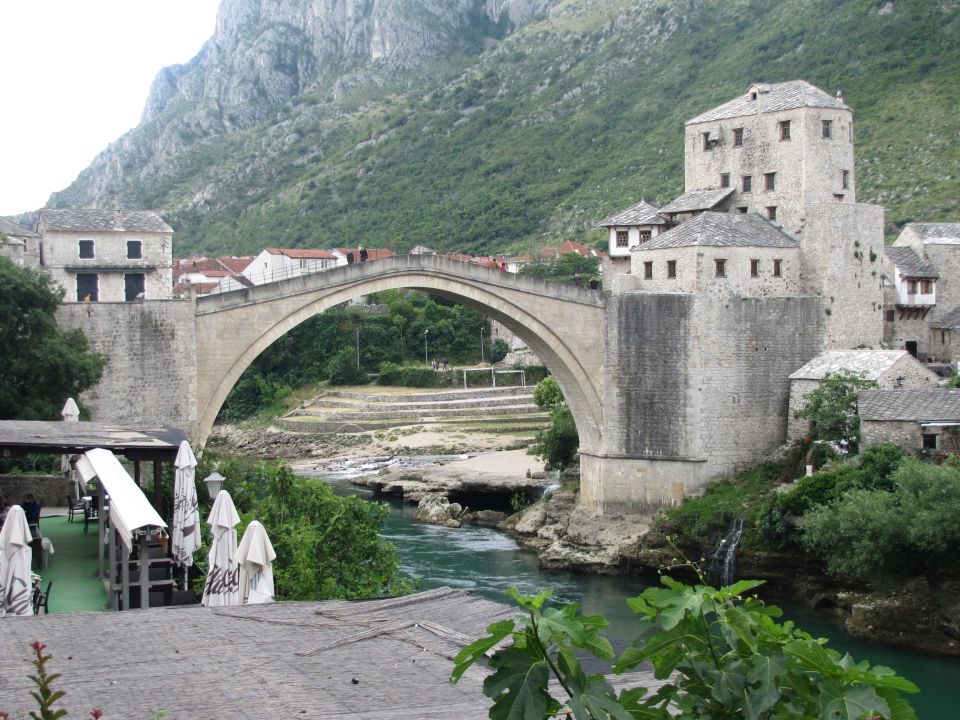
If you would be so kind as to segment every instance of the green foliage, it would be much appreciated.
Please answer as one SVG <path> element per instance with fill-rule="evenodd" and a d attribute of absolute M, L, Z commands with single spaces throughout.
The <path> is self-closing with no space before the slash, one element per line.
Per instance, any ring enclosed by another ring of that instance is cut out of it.
<path fill-rule="evenodd" d="M 337 497 L 328 484 L 319 479 L 298 477 L 284 464 L 269 465 L 264 463 L 250 465 L 237 460 L 226 459 L 218 461 L 218 471 L 226 477 L 225 488 L 230 491 L 245 526 L 252 519 L 258 519 L 267 529 L 277 555 L 274 567 L 276 598 L 291 600 L 352 599 L 402 594 L 411 591 L 411 584 L 400 572 L 396 548 L 378 535 L 389 512 L 386 506 L 353 497 Z"/>
<path fill-rule="evenodd" d="M 509 345 L 501 338 L 497 338 L 490 344 L 489 348 L 490 362 L 495 363 L 499 362 L 504 359 L 509 352 Z"/>
<path fill-rule="evenodd" d="M 579 444 L 579 435 L 570 409 L 564 404 L 553 408 L 550 412 L 551 421 L 548 427 L 536 433 L 534 442 L 531 447 L 532 452 L 555 469 L 563 469 L 571 463 L 578 450 Z"/>
<path fill-rule="evenodd" d="M 692 720 L 725 720 L 735 718 L 766 720 L 826 718 L 833 720 L 909 720 L 916 717 L 902 693 L 917 693 L 916 686 L 890 669 L 845 657 L 788 623 L 778 624 L 780 610 L 746 594 L 760 585 L 760 581 L 745 580 L 718 590 L 702 584 L 690 587 L 662 575 L 663 587 L 651 587 L 627 603 L 639 616 L 637 637 L 612 666 L 615 673 L 630 671 L 642 663 L 652 663 L 657 679 L 668 681 L 652 696 L 645 688 L 628 688 L 617 694 L 603 674 L 586 675 L 580 660 L 586 654 L 607 661 L 615 656 L 610 642 L 599 633 L 608 625 L 605 617 L 582 615 L 575 604 L 557 608 L 544 606 L 549 592 L 530 598 L 509 592 L 525 611 L 523 616 L 489 625 L 486 636 L 465 647 L 455 658 L 451 678 L 455 683 L 469 667 L 491 653 L 489 665 L 495 672 L 484 681 L 483 693 L 493 701 L 489 718 L 533 720 L 560 717 L 582 720 L 611 720 L 688 718 Z M 557 698 L 547 683 L 553 678 L 559 683 Z M 513 643 L 496 650 L 508 637 Z"/>
<path fill-rule="evenodd" d="M 392 363 L 385 363 L 381 365 L 378 381 L 379 385 L 390 386 L 415 387 L 421 388 L 438 387 L 450 384 L 450 374 L 448 373 L 434 371 L 431 367 L 416 366 L 412 367 L 402 367 Z"/>
<path fill-rule="evenodd" d="M 824 374 L 817 388 L 810 393 L 804 407 L 796 413 L 796 417 L 805 418 L 811 421 L 814 434 L 818 439 L 835 441 L 848 440 L 855 441 L 859 439 L 859 417 L 856 413 L 857 393 L 860 389 L 878 387 L 874 381 L 866 379 L 865 373 L 845 370 Z"/>
<path fill-rule="evenodd" d="M 548 280 L 560 283 L 571 284 L 575 273 L 579 273 L 582 279 L 582 284 L 586 285 L 590 277 L 597 275 L 600 271 L 599 258 L 581 255 L 577 253 L 566 253 L 554 260 L 527 263 L 521 267 L 518 274 L 524 276 Z"/>
<path fill-rule="evenodd" d="M 538 383 L 533 392 L 533 400 L 540 409 L 551 410 L 565 404 L 565 399 L 561 390 L 557 382 L 552 376 L 548 376 Z"/>
<path fill-rule="evenodd" d="M 356 385 L 366 383 L 367 379 L 365 373 L 361 370 L 356 349 L 351 347 L 346 347 L 339 350 L 329 361 L 326 367 L 327 379 L 331 385 Z"/>
<path fill-rule="evenodd" d="M 80 393 L 96 384 L 100 378 L 107 358 L 90 350 L 87 339 L 80 329 L 64 331 L 56 325 L 55 314 L 64 293 L 47 275 L 31 269 L 17 267 L 6 257 L 0 257 L 0 374 L 0 419 L 61 420 L 60 412 L 67 397 L 78 399 Z"/>
<path fill-rule="evenodd" d="M 904 459 L 892 475 L 892 488 L 883 483 L 870 488 L 856 488 L 849 490 L 833 502 L 813 508 L 804 516 L 802 540 L 805 546 L 825 559 L 830 572 L 881 582 L 899 581 L 906 577 L 924 575 L 933 589 L 938 587 L 942 570 L 960 568 L 960 558 L 956 550 L 960 545 L 960 470 L 954 465 L 931 465 L 915 459 Z"/>

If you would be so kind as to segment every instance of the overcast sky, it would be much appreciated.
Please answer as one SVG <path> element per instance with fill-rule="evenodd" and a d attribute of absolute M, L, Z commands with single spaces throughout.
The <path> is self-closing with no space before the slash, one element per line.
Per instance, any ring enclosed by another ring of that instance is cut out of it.
<path fill-rule="evenodd" d="M 42 207 L 52 192 L 66 188 L 106 145 L 137 125 L 153 78 L 162 67 L 189 61 L 213 33 L 219 0 L 0 0 L 0 26 L 3 30 L 0 66 L 0 215 L 11 215 Z"/>

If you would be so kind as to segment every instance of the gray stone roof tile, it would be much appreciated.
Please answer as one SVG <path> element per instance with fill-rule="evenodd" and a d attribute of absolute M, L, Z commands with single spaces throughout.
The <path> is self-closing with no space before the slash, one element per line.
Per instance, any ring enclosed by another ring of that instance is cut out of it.
<path fill-rule="evenodd" d="M 723 200 L 733 193 L 733 188 L 722 188 L 718 189 L 700 190 L 687 192 L 672 201 L 659 210 L 661 214 L 703 211 L 712 209 Z"/>
<path fill-rule="evenodd" d="M 821 353 L 789 376 L 790 379 L 797 379 L 820 380 L 825 374 L 842 370 L 861 371 L 866 374 L 867 379 L 876 380 L 897 362 L 909 354 L 904 350 L 830 350 Z"/>
<path fill-rule="evenodd" d="M 935 389 L 909 389 L 889 390 L 873 389 L 861 390 L 858 395 L 858 414 L 863 421 L 911 421 L 927 424 L 960 422 L 960 390 L 944 388 Z"/>
<path fill-rule="evenodd" d="M 957 306 L 943 314 L 929 320 L 929 325 L 934 328 L 941 329 L 960 330 L 960 306 Z"/>
<path fill-rule="evenodd" d="M 904 229 L 912 229 L 920 236 L 925 244 L 960 244 L 960 223 L 908 223 Z"/>
<path fill-rule="evenodd" d="M 46 230 L 70 232 L 141 232 L 172 233 L 173 229 L 155 212 L 150 210 L 81 209 L 57 209 L 45 208 L 40 211 L 40 218 L 38 227 L 42 227 Z"/>
<path fill-rule="evenodd" d="M 744 94 L 688 120 L 686 125 L 754 115 L 758 112 L 775 112 L 804 107 L 816 107 L 849 110 L 850 108 L 841 100 L 802 80 L 795 80 L 782 83 L 772 84 L 758 83 L 750 86 Z M 750 88 L 760 88 L 757 99 L 751 99 Z"/>
<path fill-rule="evenodd" d="M 642 200 L 639 203 L 608 217 L 599 223 L 599 227 L 649 225 L 667 225 L 668 221 L 654 205 Z"/>
<path fill-rule="evenodd" d="M 0 233 L 9 237 L 24 238 L 39 238 L 40 236 L 31 230 L 4 218 L 0 218 Z"/>
<path fill-rule="evenodd" d="M 635 253 L 659 249 L 695 246 L 795 248 L 799 246 L 798 242 L 779 228 L 757 214 L 742 214 L 706 212 L 632 249 Z"/>
<path fill-rule="evenodd" d="M 930 262 L 919 257 L 911 247 L 897 247 L 891 246 L 885 248 L 885 254 L 905 277 L 924 278 L 939 278 L 939 274 L 935 266 Z"/>

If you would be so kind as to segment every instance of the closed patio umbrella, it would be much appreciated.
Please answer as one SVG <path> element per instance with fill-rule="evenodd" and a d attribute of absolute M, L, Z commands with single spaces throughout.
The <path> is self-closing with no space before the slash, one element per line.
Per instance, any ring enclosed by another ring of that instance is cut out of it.
<path fill-rule="evenodd" d="M 13 506 L 9 510 L 0 534 L 0 596 L 2 600 L 0 607 L 0 615 L 33 615 L 32 605 L 31 566 L 32 553 L 30 543 L 32 538 L 23 509 L 19 506 Z"/>
<path fill-rule="evenodd" d="M 198 502 L 195 484 L 196 459 L 188 442 L 184 440 L 181 444 L 175 461 L 174 508 L 172 527 L 172 552 L 174 562 L 181 567 L 186 568 L 193 565 L 193 555 L 201 545 Z"/>
<path fill-rule="evenodd" d="M 257 521 L 252 521 L 245 531 L 237 550 L 236 559 L 240 569 L 239 578 L 240 597 L 243 604 L 261 604 L 273 601 L 274 591 L 272 564 L 276 557 L 275 551 L 263 525 Z"/>
<path fill-rule="evenodd" d="M 240 521 L 230 494 L 225 490 L 221 490 L 216 497 L 207 522 L 211 525 L 213 537 L 211 549 L 208 558 L 208 568 L 201 605 L 211 607 L 240 605 L 239 580 L 239 568 L 236 562 L 237 541 L 236 526 Z"/>
<path fill-rule="evenodd" d="M 68 398 L 65 403 L 61 411 L 63 421 L 70 422 L 78 422 L 80 412 L 78 407 L 73 398 Z M 61 455 L 61 471 L 66 472 L 71 470 L 69 455 Z M 73 477 L 74 483 L 77 478 Z"/>

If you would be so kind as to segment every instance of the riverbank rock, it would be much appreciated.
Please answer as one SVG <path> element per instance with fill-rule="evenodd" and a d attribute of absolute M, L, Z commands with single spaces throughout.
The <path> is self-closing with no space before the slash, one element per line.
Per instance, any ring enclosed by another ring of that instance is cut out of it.
<path fill-rule="evenodd" d="M 432 494 L 421 497 L 417 508 L 412 517 L 413 522 L 437 525 L 454 528 L 461 527 L 460 517 L 465 509 L 458 503 L 451 503 L 447 497 L 442 495 Z"/>

